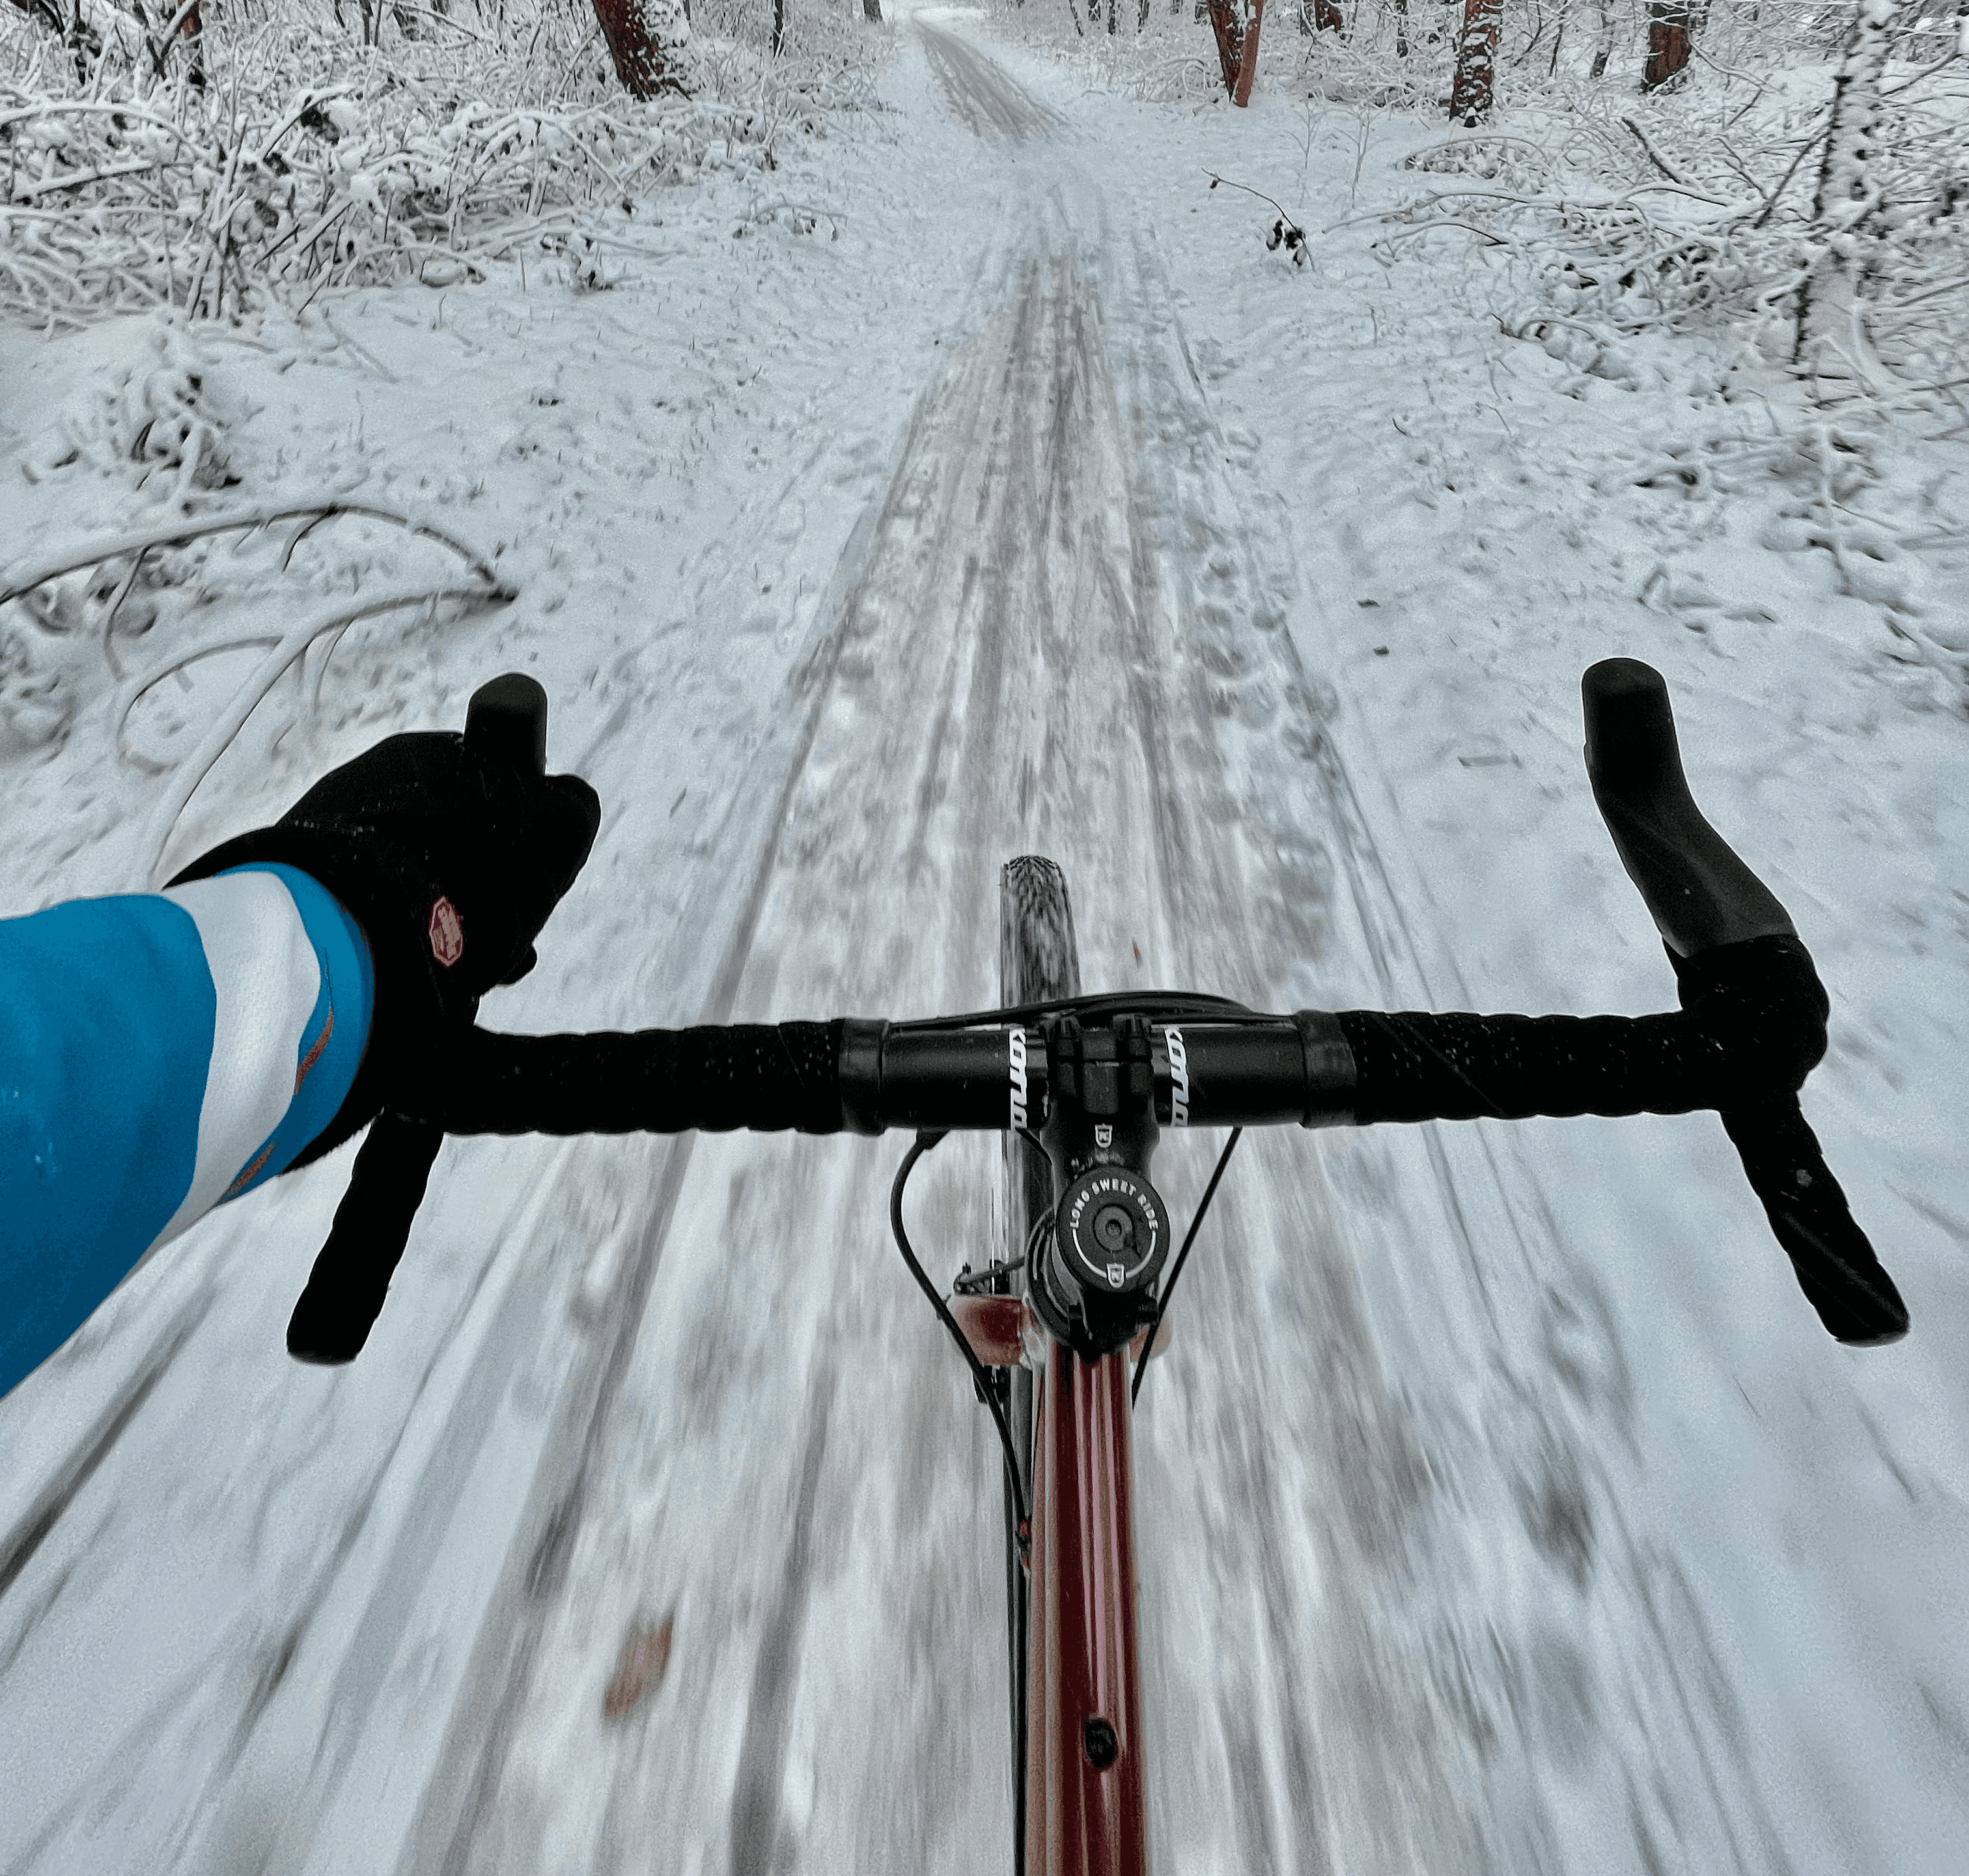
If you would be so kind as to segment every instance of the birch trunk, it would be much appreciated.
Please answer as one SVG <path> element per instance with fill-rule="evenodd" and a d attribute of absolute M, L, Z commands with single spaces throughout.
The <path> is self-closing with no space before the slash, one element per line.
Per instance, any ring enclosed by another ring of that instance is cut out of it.
<path fill-rule="evenodd" d="M 1814 203 L 1812 239 L 1820 251 L 1799 291 L 1794 358 L 1826 375 L 1844 376 L 1870 362 L 1858 324 L 1860 284 L 1865 273 L 1868 225 L 1880 206 L 1880 183 L 1875 159 L 1882 112 L 1882 81 L 1896 24 L 1896 0 L 1860 0 L 1854 28 L 1838 74 L 1826 149 Z"/>
<path fill-rule="evenodd" d="M 1463 24 L 1458 41 L 1450 110 L 1452 121 L 1473 128 L 1488 116 L 1493 104 L 1494 60 L 1500 20 L 1501 0 L 1466 0 Z"/>

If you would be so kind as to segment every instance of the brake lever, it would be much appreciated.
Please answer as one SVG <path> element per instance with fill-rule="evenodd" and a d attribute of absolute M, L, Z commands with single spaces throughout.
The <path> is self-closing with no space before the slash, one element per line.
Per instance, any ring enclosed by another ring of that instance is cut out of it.
<path fill-rule="evenodd" d="M 435 1124 L 384 1111 L 375 1116 L 358 1150 L 349 1184 L 289 1323 L 287 1341 L 290 1356 L 311 1365 L 343 1365 L 358 1355 L 384 1304 L 392 1275 L 404 1248 L 444 1132 Z M 479 687 L 469 701 L 464 734 L 465 744 L 488 763 L 503 763 L 539 776 L 545 774 L 547 699 L 543 687 L 523 673 L 508 673 Z M 502 982 L 515 982 L 537 962 L 531 946 Z"/>

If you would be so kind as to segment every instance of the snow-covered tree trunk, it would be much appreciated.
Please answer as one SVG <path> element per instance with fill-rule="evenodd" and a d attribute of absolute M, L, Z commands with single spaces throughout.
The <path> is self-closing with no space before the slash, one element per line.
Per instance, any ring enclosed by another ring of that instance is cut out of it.
<path fill-rule="evenodd" d="M 1231 0 L 1207 0 L 1208 11 L 1220 58 L 1220 66 L 1228 94 L 1235 94 L 1243 37 L 1243 23 Z"/>
<path fill-rule="evenodd" d="M 1493 104 L 1494 60 L 1501 15 L 1501 0 L 1465 0 L 1464 21 L 1458 41 L 1449 114 L 1452 121 L 1473 128 L 1488 116 Z"/>
<path fill-rule="evenodd" d="M 1652 90 L 1682 72 L 1689 60 L 1694 24 L 1688 0 L 1650 0 L 1648 54 L 1643 76 L 1643 88 Z"/>
<path fill-rule="evenodd" d="M 1799 296 L 1795 358 L 1826 373 L 1841 375 L 1841 358 L 1857 367 L 1863 362 L 1852 356 L 1855 346 L 1864 346 L 1856 317 L 1868 225 L 1880 206 L 1880 180 L 1875 162 L 1881 114 L 1882 80 L 1895 29 L 1896 0 L 1859 0 L 1857 18 L 1837 78 L 1824 161 L 1815 199 L 1812 239 L 1817 250 Z"/>
<path fill-rule="evenodd" d="M 181 37 L 187 42 L 190 82 L 201 91 L 207 83 L 204 68 L 202 11 L 198 0 L 193 0 L 179 28 Z M 79 21 L 79 6 L 76 15 Z"/>
<path fill-rule="evenodd" d="M 1261 22 L 1265 0 L 1250 0 L 1250 8 L 1241 47 L 1237 80 L 1232 94 L 1233 103 L 1241 109 L 1247 106 L 1255 73 Z"/>
<path fill-rule="evenodd" d="M 689 41 L 691 30 L 681 0 L 593 0 L 594 8 L 619 79 L 633 98 L 651 99 L 665 88 L 681 89 L 680 76 L 676 69 Z"/>

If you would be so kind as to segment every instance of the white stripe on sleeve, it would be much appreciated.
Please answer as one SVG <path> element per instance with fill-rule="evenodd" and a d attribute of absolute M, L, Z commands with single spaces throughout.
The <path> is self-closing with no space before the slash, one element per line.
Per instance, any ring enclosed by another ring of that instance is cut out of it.
<path fill-rule="evenodd" d="M 193 882 L 163 894 L 190 914 L 196 924 L 216 994 L 216 1034 L 199 1113 L 196 1167 L 190 1190 L 151 1250 L 180 1235 L 218 1201 L 282 1119 L 294 1095 L 300 1043 L 320 994 L 321 969 L 298 909 L 284 884 L 273 874 L 255 871 Z"/>

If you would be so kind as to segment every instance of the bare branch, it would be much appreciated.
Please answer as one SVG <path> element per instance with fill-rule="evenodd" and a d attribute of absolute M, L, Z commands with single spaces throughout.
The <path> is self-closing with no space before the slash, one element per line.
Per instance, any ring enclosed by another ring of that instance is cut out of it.
<path fill-rule="evenodd" d="M 498 585 L 498 576 L 489 560 L 474 549 L 430 523 L 372 505 L 331 498 L 320 501 L 279 504 L 233 514 L 196 518 L 166 528 L 115 537 L 86 547 L 66 550 L 51 560 L 12 574 L 0 592 L 0 605 L 18 599 L 41 585 L 88 566 L 159 547 L 177 546 L 216 534 L 256 529 L 284 520 L 309 517 L 315 523 L 344 515 L 385 521 L 443 545 L 459 555 L 488 585 Z"/>

